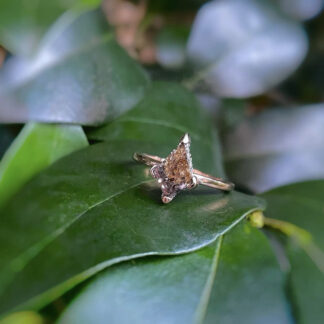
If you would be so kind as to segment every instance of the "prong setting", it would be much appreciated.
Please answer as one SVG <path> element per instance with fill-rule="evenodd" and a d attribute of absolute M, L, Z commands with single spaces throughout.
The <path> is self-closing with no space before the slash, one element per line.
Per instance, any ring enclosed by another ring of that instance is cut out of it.
<path fill-rule="evenodd" d="M 170 198 L 172 197 L 162 195 L 162 202 L 165 204 L 167 204 L 173 200 L 173 198 Z"/>
<path fill-rule="evenodd" d="M 190 137 L 188 133 L 184 133 L 186 134 L 181 138 L 180 143 L 182 142 L 182 143 L 186 144 L 190 144 L 191 142 L 191 141 Z"/>
<path fill-rule="evenodd" d="M 197 187 L 198 185 L 198 180 L 196 176 L 193 176 L 192 181 L 192 185 L 191 189 L 193 189 Z"/>

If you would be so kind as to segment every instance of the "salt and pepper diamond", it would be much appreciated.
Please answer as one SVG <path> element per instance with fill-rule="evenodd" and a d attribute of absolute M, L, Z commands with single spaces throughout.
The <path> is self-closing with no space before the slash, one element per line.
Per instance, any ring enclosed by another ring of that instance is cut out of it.
<path fill-rule="evenodd" d="M 162 193 L 162 199 L 163 203 L 170 203 L 180 190 L 191 189 L 197 185 L 197 180 L 193 173 L 192 160 L 190 152 L 190 139 L 189 134 L 186 133 L 181 139 L 176 149 L 173 150 L 166 159 L 163 159 L 161 163 L 154 165 L 151 169 L 151 173 L 154 178 L 158 179 L 158 181 L 161 185 Z"/>

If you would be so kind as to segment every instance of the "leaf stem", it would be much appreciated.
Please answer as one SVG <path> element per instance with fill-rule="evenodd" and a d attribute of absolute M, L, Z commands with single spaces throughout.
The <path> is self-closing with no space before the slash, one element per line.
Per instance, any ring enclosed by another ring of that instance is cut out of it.
<path fill-rule="evenodd" d="M 291 223 L 284 221 L 276 219 L 265 217 L 263 218 L 264 224 L 264 225 L 280 231 L 287 236 L 293 238 L 302 246 L 309 244 L 312 240 L 312 235 L 307 231 Z"/>
<path fill-rule="evenodd" d="M 221 245 L 222 245 L 223 236 L 220 236 L 217 243 L 215 248 L 215 252 L 211 267 L 211 271 L 208 277 L 202 294 L 196 312 L 195 319 L 194 323 L 198 324 L 203 323 L 206 313 L 210 297 L 216 274 L 219 261 Z"/>
<path fill-rule="evenodd" d="M 276 219 L 265 217 L 261 211 L 256 211 L 249 216 L 250 223 L 254 226 L 260 228 L 266 226 L 272 228 L 281 232 L 287 236 L 294 239 L 297 243 L 305 252 L 311 259 L 321 272 L 324 274 L 324 254 L 322 250 L 314 243 L 312 236 L 308 231 L 293 224 L 288 222 Z"/>

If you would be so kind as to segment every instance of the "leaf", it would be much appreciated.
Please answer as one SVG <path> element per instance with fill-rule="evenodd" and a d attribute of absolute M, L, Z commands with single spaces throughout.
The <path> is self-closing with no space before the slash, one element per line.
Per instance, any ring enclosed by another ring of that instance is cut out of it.
<path fill-rule="evenodd" d="M 294 18 L 300 20 L 305 20 L 310 19 L 319 14 L 323 9 L 323 1 L 321 0 L 277 0 L 281 8 L 284 12 L 285 13 Z"/>
<path fill-rule="evenodd" d="M 171 143 L 177 143 L 180 137 L 185 133 L 189 133 L 193 141 L 192 146 L 192 150 L 198 150 L 194 154 L 194 162 L 198 163 L 207 172 L 213 172 L 216 168 L 218 176 L 224 177 L 224 173 L 220 147 L 218 142 L 218 138 L 206 117 L 200 110 L 196 108 L 198 104 L 194 96 L 190 94 L 182 87 L 174 83 L 158 82 L 153 82 L 145 94 L 143 100 L 139 102 L 137 106 L 126 114 L 114 121 L 101 127 L 89 131 L 87 135 L 91 140 L 104 141 L 118 139 L 129 139 L 159 143 L 167 145 Z M 214 160 L 214 164 L 207 163 L 210 159 L 211 153 Z"/>
<path fill-rule="evenodd" d="M 233 131 L 226 134 L 224 142 L 224 151 L 227 173 L 235 182 L 245 186 L 256 192 L 261 192 L 282 185 L 304 180 L 324 177 L 324 155 L 323 151 L 324 139 L 323 127 L 324 123 L 324 108 L 323 104 L 319 104 L 285 109 L 281 108 L 268 110 L 242 121 Z"/>
<path fill-rule="evenodd" d="M 4 0 L 0 2 L 0 44 L 7 48 L 12 53 L 20 55 L 30 55 L 37 47 L 43 35 L 56 19 L 66 10 L 73 7 L 81 9 L 81 8 L 85 9 L 98 6 L 100 2 L 99 0 L 60 0 L 46 1 L 30 0 L 26 1 L 20 0 Z"/>
<path fill-rule="evenodd" d="M 289 319 L 283 289 L 283 277 L 267 240 L 263 234 L 256 229 L 241 223 L 214 243 L 196 252 L 181 256 L 164 258 L 147 258 L 133 261 L 108 269 L 88 284 L 67 308 L 58 323 L 101 323 L 105 322 L 116 323 L 138 323 L 276 323 L 289 323 Z"/>
<path fill-rule="evenodd" d="M 11 314 L 3 319 L 0 320 L 0 324 L 44 324 L 45 322 L 42 317 L 38 314 L 34 312 L 29 311 L 25 311 L 23 312 L 19 312 Z"/>
<path fill-rule="evenodd" d="M 323 319 L 323 309 L 324 305 L 323 298 L 324 281 L 323 270 L 321 271 L 314 263 L 306 253 L 292 242 L 290 244 L 287 248 L 287 252 L 290 262 L 291 268 L 290 279 L 288 283 L 288 289 L 290 289 L 291 297 L 296 309 L 296 316 L 298 320 L 298 323 L 321 323 Z"/>
<path fill-rule="evenodd" d="M 307 37 L 301 25 L 293 20 L 288 19 L 279 12 L 270 1 L 244 0 L 228 0 L 226 1 L 212 1 L 203 6 L 196 17 L 188 43 L 187 51 L 190 59 L 197 67 L 198 73 L 192 80 L 187 81 L 188 86 L 192 87 L 202 79 L 206 84 L 216 95 L 224 97 L 248 97 L 260 94 L 266 91 L 281 82 L 297 69 L 307 53 L 308 45 Z"/>
<path fill-rule="evenodd" d="M 186 44 L 188 36 L 188 29 L 184 26 L 167 26 L 159 33 L 157 38 L 156 45 L 156 54 L 157 62 L 163 67 L 167 69 L 178 69 L 182 67 L 185 63 L 186 59 Z"/>
<path fill-rule="evenodd" d="M 310 181 L 277 188 L 262 195 L 268 202 L 267 216 L 291 223 L 308 231 L 312 236 L 313 240 L 309 243 L 297 244 L 293 236 L 288 242 L 286 246 L 286 251 L 291 265 L 289 285 L 291 298 L 296 310 L 296 314 L 298 323 L 321 323 L 324 316 L 324 302 L 323 298 L 324 284 L 324 240 L 323 236 L 324 220 L 324 204 L 323 200 L 324 180 Z"/>
<path fill-rule="evenodd" d="M 283 274 L 280 270 L 272 249 L 265 235 L 255 228 L 246 226 L 242 229 L 236 228 L 227 235 L 225 235 L 224 242 L 224 246 L 221 252 L 218 271 L 217 270 L 216 279 L 213 286 L 206 314 L 206 323 L 244 323 L 248 324 L 253 323 L 291 323 L 289 308 L 283 288 L 285 278 Z"/>
<path fill-rule="evenodd" d="M 100 11 L 92 11 L 79 14 L 69 12 L 54 25 L 45 38 L 42 46 L 35 58 L 31 61 L 21 62 L 16 58 L 6 64 L 3 72 L 0 76 L 0 121 L 8 123 L 34 121 L 68 123 L 91 125 L 110 120 L 130 109 L 140 100 L 148 83 L 147 76 L 139 66 L 119 47 L 107 25 L 105 18 Z"/>
<path fill-rule="evenodd" d="M 132 161 L 133 152 L 148 152 L 165 157 L 177 143 L 155 143 L 154 138 L 162 137 L 174 139 L 163 127 L 156 127 L 152 133 L 147 133 L 145 141 L 121 138 L 92 146 L 61 159 L 32 180 L 6 207 L 1 215 L 0 238 L 0 311 L 5 312 L 15 308 L 26 308 L 43 306 L 77 284 L 110 265 L 125 260 L 147 255 L 170 254 L 178 254 L 196 250 L 214 241 L 218 236 L 227 231 L 252 211 L 264 208 L 263 201 L 237 192 L 229 194 L 213 190 L 196 190 L 178 196 L 175 204 L 163 205 L 160 198 L 161 192 L 156 183 L 149 177 L 145 167 Z M 187 99 L 184 98 L 186 91 L 171 84 L 169 94 L 173 92 L 173 96 L 160 95 L 158 100 L 149 107 L 163 120 L 165 101 L 176 117 L 181 110 L 184 116 L 189 113 L 198 116 L 203 120 L 203 111 L 199 110 L 191 94 L 187 93 Z M 194 165 L 198 168 L 218 174 L 217 165 L 213 156 L 211 144 L 216 145 L 212 137 L 204 138 L 199 132 L 192 150 Z M 211 124 L 205 115 L 205 130 L 211 129 Z M 177 104 L 177 95 L 184 100 L 182 105 Z M 208 152 L 209 158 L 203 161 L 199 156 L 207 156 Z M 156 117 L 154 125 L 160 120 Z M 192 123 L 193 130 L 198 128 Z"/>
<path fill-rule="evenodd" d="M 29 123 L 25 126 L 5 154 L 0 164 L 0 208 L 26 183 L 36 174 L 61 157 L 88 145 L 86 137 L 81 127 L 77 126 L 49 125 Z"/>

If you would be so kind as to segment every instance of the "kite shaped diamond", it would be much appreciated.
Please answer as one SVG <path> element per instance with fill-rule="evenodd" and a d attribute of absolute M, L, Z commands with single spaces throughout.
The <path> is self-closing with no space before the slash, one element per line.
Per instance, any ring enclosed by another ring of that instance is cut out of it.
<path fill-rule="evenodd" d="M 169 203 L 176 196 L 179 191 L 192 188 L 196 186 L 197 181 L 193 173 L 192 160 L 190 152 L 190 139 L 189 134 L 186 133 L 181 139 L 176 149 L 173 150 L 161 163 L 154 165 L 151 169 L 151 173 L 154 178 L 158 179 L 158 181 L 161 185 L 162 193 L 162 199 L 163 203 Z"/>

